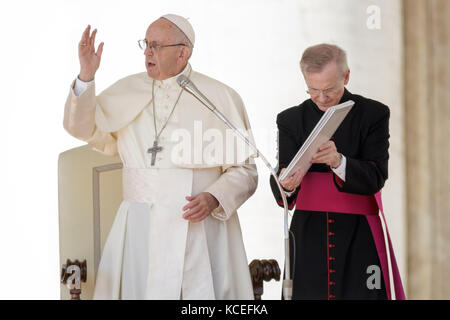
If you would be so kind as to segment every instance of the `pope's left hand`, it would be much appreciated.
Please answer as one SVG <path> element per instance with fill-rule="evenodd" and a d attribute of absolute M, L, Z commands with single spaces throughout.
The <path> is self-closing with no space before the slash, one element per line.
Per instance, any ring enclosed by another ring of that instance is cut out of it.
<path fill-rule="evenodd" d="M 328 165 L 332 167 L 332 168 L 336 168 L 340 165 L 342 156 L 340 153 L 338 153 L 337 149 L 333 141 L 328 141 L 321 146 L 318 151 L 313 157 L 312 159 L 312 163 L 323 163 Z"/>
<path fill-rule="evenodd" d="M 211 212 L 219 206 L 218 200 L 208 192 L 203 192 L 195 196 L 188 196 L 184 197 L 190 202 L 181 209 L 184 211 L 188 211 L 183 214 L 183 218 L 192 222 L 198 222 L 204 220 L 207 216 L 211 214 Z"/>

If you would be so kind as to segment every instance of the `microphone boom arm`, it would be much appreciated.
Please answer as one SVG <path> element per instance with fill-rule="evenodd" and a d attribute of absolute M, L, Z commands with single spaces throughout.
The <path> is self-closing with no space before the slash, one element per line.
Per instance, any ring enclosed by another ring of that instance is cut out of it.
<path fill-rule="evenodd" d="M 293 280 L 291 279 L 290 264 L 290 257 L 288 221 L 289 216 L 287 200 L 285 192 L 278 181 L 278 177 L 274 169 L 266 158 L 258 149 L 254 144 L 223 115 L 194 85 L 186 76 L 180 75 L 177 79 L 178 84 L 185 90 L 191 94 L 196 98 L 226 124 L 238 136 L 251 148 L 255 151 L 269 170 L 275 181 L 280 192 L 282 198 L 284 209 L 284 230 L 285 252 L 285 278 L 283 281 L 283 296 L 285 300 L 291 300 L 292 298 Z"/>

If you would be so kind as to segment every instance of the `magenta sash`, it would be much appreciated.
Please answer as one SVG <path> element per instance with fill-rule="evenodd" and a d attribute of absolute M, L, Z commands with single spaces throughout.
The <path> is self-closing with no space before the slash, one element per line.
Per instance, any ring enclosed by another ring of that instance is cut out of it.
<path fill-rule="evenodd" d="M 344 213 L 349 214 L 360 214 L 365 215 L 368 221 L 375 244 L 381 265 L 388 298 L 391 301 L 390 280 L 387 253 L 385 243 L 385 237 L 378 212 L 380 211 L 386 227 L 386 235 L 388 240 L 395 295 L 397 300 L 404 300 L 405 297 L 400 276 L 382 206 L 381 197 L 381 191 L 372 196 L 367 196 L 348 193 L 338 191 L 333 180 L 333 173 L 329 172 L 308 172 L 302 180 L 301 187 L 296 200 L 296 210 Z"/>

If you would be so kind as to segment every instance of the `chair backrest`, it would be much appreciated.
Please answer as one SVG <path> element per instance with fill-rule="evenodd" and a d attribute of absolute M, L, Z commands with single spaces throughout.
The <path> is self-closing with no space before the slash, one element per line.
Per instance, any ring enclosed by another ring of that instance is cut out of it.
<path fill-rule="evenodd" d="M 74 260 L 87 260 L 87 282 L 82 284 L 82 290 L 81 299 L 92 299 L 95 282 L 95 277 L 103 248 L 122 198 L 122 165 L 121 160 L 118 156 L 110 157 L 93 150 L 90 145 L 80 147 L 65 151 L 59 155 L 58 166 L 59 229 L 60 249 L 60 262 L 61 266 L 66 263 L 67 259 Z M 69 289 L 61 283 L 61 299 L 70 299 Z"/>

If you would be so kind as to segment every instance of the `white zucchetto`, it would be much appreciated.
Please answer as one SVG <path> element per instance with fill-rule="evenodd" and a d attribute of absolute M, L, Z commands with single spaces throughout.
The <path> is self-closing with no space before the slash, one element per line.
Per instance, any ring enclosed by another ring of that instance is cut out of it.
<path fill-rule="evenodd" d="M 160 17 L 168 20 L 174 24 L 184 33 L 191 43 L 193 47 L 194 45 L 195 39 L 195 35 L 194 30 L 192 26 L 187 19 L 181 16 L 173 14 L 167 14 Z"/>

